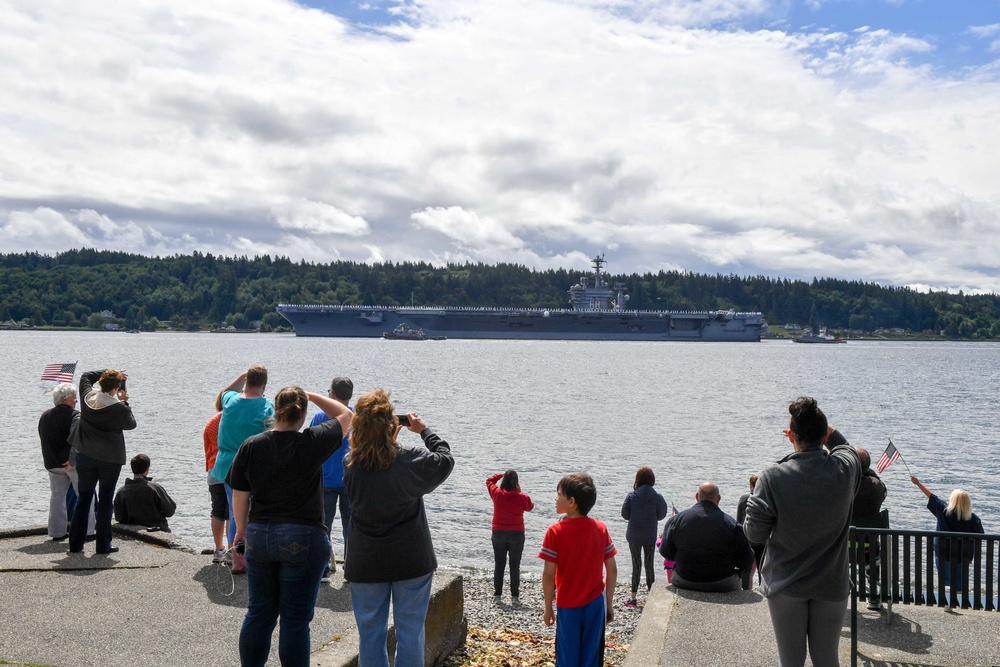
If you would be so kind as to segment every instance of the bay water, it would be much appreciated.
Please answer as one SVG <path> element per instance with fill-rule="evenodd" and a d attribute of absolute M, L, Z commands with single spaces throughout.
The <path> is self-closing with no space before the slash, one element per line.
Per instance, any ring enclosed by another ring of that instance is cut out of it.
<path fill-rule="evenodd" d="M 6 409 L 0 424 L 0 528 L 46 523 L 49 490 L 36 432 L 39 414 L 51 406 L 51 383 L 39 381 L 45 363 L 79 362 L 78 372 L 109 367 L 128 371 L 130 402 L 139 427 L 126 434 L 128 457 L 144 452 L 152 458 L 151 474 L 179 504 L 171 525 L 175 536 L 196 549 L 212 546 L 202 438 L 217 392 L 256 362 L 269 367 L 268 397 L 290 384 L 323 394 L 336 374 L 353 378 L 356 396 L 379 386 L 391 391 L 397 412 L 417 412 L 450 444 L 457 463 L 451 477 L 425 500 L 439 562 L 450 567 L 491 568 L 490 525 L 492 507 L 484 482 L 488 475 L 514 467 L 537 508 L 526 516 L 527 539 L 523 570 L 541 571 L 536 554 L 546 527 L 554 521 L 555 484 L 567 472 L 589 472 L 598 486 L 598 501 L 590 516 L 606 521 L 620 550 L 626 546 L 620 508 L 640 466 L 649 465 L 656 473 L 656 489 L 680 510 L 692 505 L 699 482 L 719 483 L 723 509 L 732 514 L 750 476 L 792 451 L 782 432 L 788 425 L 787 404 L 800 395 L 815 396 L 831 422 L 854 444 L 868 448 L 875 462 L 891 438 L 904 458 L 883 472 L 892 527 L 932 530 L 935 522 L 920 491 L 910 483 L 908 469 L 943 498 L 956 486 L 967 489 L 988 533 L 1000 533 L 1000 474 L 995 467 L 1000 444 L 1000 343 L 852 341 L 845 345 L 800 345 L 774 340 L 752 343 L 521 341 L 387 341 L 379 339 L 297 338 L 290 334 L 241 334 L 0 331 L 0 402 Z M 403 431 L 403 444 L 421 445 L 418 435 Z M 334 531 L 335 553 L 343 555 L 339 530 Z"/>

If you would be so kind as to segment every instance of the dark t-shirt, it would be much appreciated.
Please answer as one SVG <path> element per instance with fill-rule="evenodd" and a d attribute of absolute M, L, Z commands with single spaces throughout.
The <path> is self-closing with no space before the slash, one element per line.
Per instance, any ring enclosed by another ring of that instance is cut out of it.
<path fill-rule="evenodd" d="M 226 481 L 234 490 L 251 492 L 249 523 L 289 523 L 313 525 L 324 529 L 322 463 L 342 445 L 343 435 L 339 421 L 332 419 L 318 426 L 300 431 L 270 431 L 250 437 L 244 441 L 237 453 Z"/>

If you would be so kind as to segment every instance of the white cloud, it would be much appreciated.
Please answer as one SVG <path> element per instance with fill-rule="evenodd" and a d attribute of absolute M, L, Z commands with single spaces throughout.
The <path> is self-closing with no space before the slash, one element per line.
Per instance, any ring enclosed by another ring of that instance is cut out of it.
<path fill-rule="evenodd" d="M 967 32 L 972 35 L 979 38 L 988 38 L 1000 34 L 1000 23 L 995 23 L 986 25 L 970 26 Z"/>
<path fill-rule="evenodd" d="M 487 217 L 480 217 L 477 213 L 464 210 L 459 206 L 445 208 L 441 207 L 430 207 L 412 214 L 411 219 L 420 227 L 436 231 L 452 239 L 464 247 L 477 248 L 489 247 L 504 250 L 515 250 L 524 246 L 523 242 L 507 230 L 498 220 Z"/>
<path fill-rule="evenodd" d="M 437 0 L 407 5 L 408 22 L 376 32 L 355 30 L 338 18 L 282 0 L 140 2 L 125 12 L 107 0 L 69 5 L 51 0 L 0 0 L 0 115 L 0 252 L 105 247 L 149 254 L 202 251 L 218 254 L 278 254 L 315 261 L 508 261 L 585 269 L 592 254 L 606 248 L 611 271 L 653 270 L 663 267 L 809 278 L 815 275 L 1000 291 L 1000 261 L 988 251 L 1000 243 L 1000 193 L 995 176 L 1000 144 L 1000 68 L 995 64 L 948 74 L 910 60 L 935 56 L 933 40 L 893 33 L 872 22 L 859 32 L 751 31 L 727 27 L 749 17 L 759 22 L 788 10 L 784 1 L 497 0 L 479 3 Z M 995 26 L 974 26 L 969 33 L 986 41 L 998 34 Z"/>
<path fill-rule="evenodd" d="M 322 235 L 331 234 L 339 234 L 351 236 L 367 235 L 371 231 L 368 224 L 362 217 L 352 216 L 333 206 L 321 202 L 309 201 L 302 198 L 272 206 L 271 212 L 278 226 L 283 229 Z"/>

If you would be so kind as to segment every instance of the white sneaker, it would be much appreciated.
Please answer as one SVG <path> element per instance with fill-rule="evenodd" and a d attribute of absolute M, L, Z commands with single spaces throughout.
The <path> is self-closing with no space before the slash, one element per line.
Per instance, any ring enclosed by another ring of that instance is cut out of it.
<path fill-rule="evenodd" d="M 213 552 L 213 556 L 212 561 L 214 563 L 218 563 L 222 562 L 225 558 L 226 554 L 226 549 L 218 549 Z"/>

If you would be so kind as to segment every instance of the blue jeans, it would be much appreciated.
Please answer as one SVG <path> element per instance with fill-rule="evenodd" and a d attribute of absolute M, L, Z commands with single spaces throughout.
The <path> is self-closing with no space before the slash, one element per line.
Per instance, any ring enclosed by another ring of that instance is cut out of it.
<path fill-rule="evenodd" d="M 310 652 L 310 623 L 313 617 L 322 574 L 330 558 L 331 548 L 328 536 L 322 528 L 307 525 L 249 523 L 246 530 L 246 560 L 249 601 L 239 640 L 240 659 L 242 667 L 266 665 L 270 651 L 272 633 L 280 615 L 279 660 L 284 667 L 308 667 Z"/>
<path fill-rule="evenodd" d="M 324 504 L 325 522 L 328 533 L 332 531 L 333 522 L 335 518 L 338 503 L 340 508 L 344 551 L 346 555 L 348 528 L 351 515 L 351 507 L 347 496 L 345 487 L 324 487 Z"/>
<path fill-rule="evenodd" d="M 421 577 L 401 581 L 378 583 L 350 583 L 351 599 L 360 638 L 359 655 L 359 667 L 389 667 L 387 644 L 389 603 L 391 597 L 396 640 L 395 667 L 424 667 L 425 628 L 424 624 L 429 603 L 433 572 Z"/>
<path fill-rule="evenodd" d="M 74 511 L 70 525 L 69 538 L 69 550 L 74 551 L 82 550 L 87 534 L 89 514 L 88 510 L 97 492 L 97 505 L 95 527 L 97 553 L 108 553 L 111 547 L 112 537 L 111 521 L 113 514 L 113 501 L 122 465 L 100 461 L 77 452 L 75 466 L 78 477 L 78 499 L 77 508 L 81 511 Z"/>
<path fill-rule="evenodd" d="M 224 483 L 224 486 L 228 503 L 229 518 L 227 526 L 227 533 L 228 545 L 232 546 L 235 540 L 236 526 L 233 503 L 233 489 L 228 483 Z"/>

